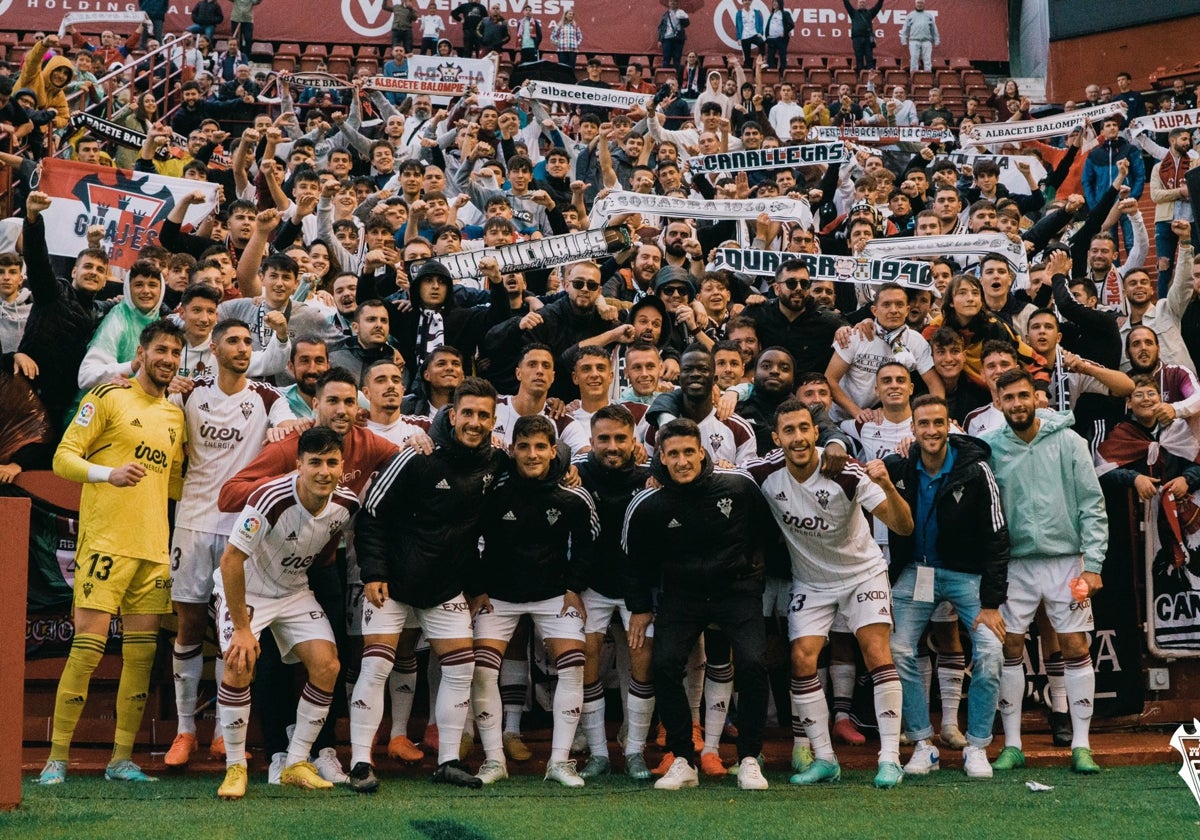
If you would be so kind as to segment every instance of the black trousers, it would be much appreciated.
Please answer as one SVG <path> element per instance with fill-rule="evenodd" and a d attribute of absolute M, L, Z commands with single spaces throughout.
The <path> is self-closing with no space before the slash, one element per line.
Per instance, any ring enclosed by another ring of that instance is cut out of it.
<path fill-rule="evenodd" d="M 404 47 L 406 53 L 411 53 L 413 45 L 413 37 L 412 29 L 392 29 L 392 45 L 395 46 L 399 45 Z"/>
<path fill-rule="evenodd" d="M 765 43 L 763 38 L 759 35 L 755 35 L 750 38 L 744 39 L 740 41 L 741 48 L 743 52 L 743 65 L 744 69 L 752 69 L 752 51 L 753 47 L 757 46 L 761 54 L 765 49 Z"/>
<path fill-rule="evenodd" d="M 691 712 L 682 682 L 688 657 L 698 638 L 710 624 L 717 624 L 729 640 L 739 695 L 738 734 L 738 758 L 755 757 L 761 752 L 768 694 L 768 685 L 765 661 L 766 635 L 762 615 L 761 594 L 737 594 L 716 598 L 664 592 L 659 599 L 654 625 L 653 663 L 658 712 L 667 733 L 667 750 L 695 764 Z"/>
<path fill-rule="evenodd" d="M 874 54 L 874 45 L 871 37 L 853 37 L 852 41 L 855 58 L 855 69 L 859 71 L 866 69 L 874 69 L 876 65 Z"/>

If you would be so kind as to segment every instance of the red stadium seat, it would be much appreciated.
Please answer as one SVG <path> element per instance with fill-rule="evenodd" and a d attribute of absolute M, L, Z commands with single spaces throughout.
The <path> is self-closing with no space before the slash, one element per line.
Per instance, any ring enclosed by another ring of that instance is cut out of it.
<path fill-rule="evenodd" d="M 832 75 L 829 70 L 822 68 L 812 69 L 808 70 L 807 80 L 810 85 L 814 85 L 822 87 L 828 87 L 832 82 Z"/>
<path fill-rule="evenodd" d="M 843 56 L 834 56 L 827 59 L 826 65 L 832 72 L 840 69 L 847 69 L 851 68 L 851 62 L 850 58 Z"/>
<path fill-rule="evenodd" d="M 316 70 L 319 65 L 327 63 L 328 54 L 325 46 L 318 44 L 308 44 L 301 58 L 301 69 L 305 71 L 311 71 Z"/>
<path fill-rule="evenodd" d="M 278 72 L 294 72 L 298 65 L 301 57 L 301 52 L 299 44 L 293 43 L 281 44 L 275 53 L 272 63 L 272 68 Z"/>
<path fill-rule="evenodd" d="M 914 71 L 909 74 L 909 83 L 914 88 L 919 86 L 932 87 L 934 83 L 934 74 L 929 71 Z"/>
<path fill-rule="evenodd" d="M 331 74 L 341 76 L 349 77 L 351 74 L 351 69 L 354 62 L 354 53 L 352 47 L 345 45 L 335 45 L 330 52 L 328 60 L 328 69 Z"/>
<path fill-rule="evenodd" d="M 825 69 L 825 64 L 824 59 L 818 56 L 806 56 L 801 61 L 801 67 L 806 70 L 821 69 Z"/>
<path fill-rule="evenodd" d="M 955 57 L 950 59 L 950 63 L 949 66 L 951 70 L 963 70 L 972 69 L 972 64 L 969 58 L 963 57 Z"/>

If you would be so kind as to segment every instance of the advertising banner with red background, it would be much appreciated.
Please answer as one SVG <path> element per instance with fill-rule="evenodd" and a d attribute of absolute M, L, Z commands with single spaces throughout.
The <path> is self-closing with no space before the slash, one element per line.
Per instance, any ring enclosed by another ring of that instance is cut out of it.
<path fill-rule="evenodd" d="M 300 15 L 294 0 L 264 0 L 254 11 L 255 40 L 334 44 L 390 44 L 391 13 L 383 10 L 383 0 L 307 0 Z M 514 25 L 528 3 L 543 26 L 545 51 L 554 51 L 549 38 L 549 22 L 558 20 L 564 10 L 573 8 L 584 36 L 581 52 L 657 53 L 656 28 L 667 2 L 615 4 L 598 0 L 497 0 L 486 5 L 499 5 Z M 938 56 L 998 61 L 1008 59 L 1008 14 L 1005 0 L 936 0 L 927 9 L 937 18 L 941 39 Z M 846 12 L 841 0 L 784 0 L 796 23 L 789 50 L 789 56 L 852 55 Z M 0 30 L 56 31 L 63 15 L 73 12 L 138 12 L 138 2 L 111 0 L 0 0 Z M 690 16 L 686 49 L 708 54 L 737 52 L 734 16 L 738 7 L 734 0 L 681 0 L 680 5 Z M 907 57 L 898 36 L 911 4 L 888 1 L 874 21 L 878 55 Z M 462 0 L 415 0 L 420 14 L 439 13 L 446 25 L 446 36 L 457 46 L 462 44 L 462 28 L 449 14 Z M 165 30 L 176 33 L 190 25 L 191 2 L 173 2 L 170 7 Z M 769 9 L 764 0 L 754 0 L 753 5 L 766 18 Z M 228 10 L 225 23 L 218 29 L 218 36 L 229 34 Z M 507 46 L 515 48 L 515 35 Z"/>

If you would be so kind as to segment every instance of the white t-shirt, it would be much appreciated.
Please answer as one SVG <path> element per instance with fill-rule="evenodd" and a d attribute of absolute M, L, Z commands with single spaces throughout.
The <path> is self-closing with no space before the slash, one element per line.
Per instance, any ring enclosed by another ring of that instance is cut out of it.
<path fill-rule="evenodd" d="M 777 451 L 748 465 L 746 469 L 755 478 L 784 535 L 791 559 L 793 580 L 810 588 L 828 590 L 852 588 L 881 573 L 886 573 L 887 565 L 880 548 L 873 536 L 864 511 L 872 511 L 885 501 L 885 492 L 867 477 L 861 464 L 850 460 L 836 479 L 827 479 L 817 469 L 803 484 L 795 480 L 787 468 L 783 452 Z"/>
<path fill-rule="evenodd" d="M 188 466 L 181 498 L 176 508 L 175 525 L 200 532 L 228 534 L 237 519 L 237 514 L 218 511 L 215 501 L 225 483 L 255 459 L 265 444 L 267 429 L 288 420 L 296 419 L 286 398 L 274 386 L 248 379 L 245 389 L 227 396 L 212 377 L 199 378 L 190 393 L 170 395 L 169 400 L 183 409 L 187 429 Z"/>
<path fill-rule="evenodd" d="M 438 38 L 445 27 L 439 15 L 431 14 L 421 16 L 420 21 L 422 29 L 422 38 Z"/>
<path fill-rule="evenodd" d="M 400 414 L 395 421 L 390 424 L 382 424 L 368 419 L 366 425 L 369 430 L 399 446 L 403 447 L 408 438 L 417 433 L 427 433 L 431 423 L 429 418 L 415 417 Z"/>
<path fill-rule="evenodd" d="M 876 375 L 880 367 L 887 362 L 897 362 L 903 365 L 915 376 L 923 375 L 933 368 L 932 354 L 928 343 L 917 331 L 906 328 L 892 343 L 886 342 L 877 328 L 875 337 L 868 341 L 856 330 L 852 330 L 849 347 L 842 348 L 836 341 L 833 346 L 834 352 L 850 366 L 838 384 L 860 408 L 870 408 L 880 405 L 875 391 Z"/>
<path fill-rule="evenodd" d="M 975 409 L 966 416 L 965 421 L 966 433 L 971 436 L 978 437 L 992 430 L 1002 428 L 1006 422 L 1003 413 L 994 404 L 990 403 L 988 405 Z"/>
<path fill-rule="evenodd" d="M 704 448 L 714 463 L 725 460 L 739 467 L 757 456 L 756 440 L 752 427 L 736 413 L 724 421 L 717 419 L 715 409 L 699 423 Z M 647 426 L 644 439 L 648 452 L 652 455 L 654 451 L 657 432 L 657 428 Z M 666 423 L 665 419 L 660 417 L 660 423 Z"/>
<path fill-rule="evenodd" d="M 319 513 L 313 516 L 300 502 L 296 488 L 298 476 L 294 473 L 267 482 L 252 493 L 230 535 L 229 544 L 249 555 L 245 565 L 246 594 L 269 598 L 284 598 L 309 588 L 307 570 L 323 553 L 333 549 L 340 537 L 340 533 L 360 507 L 358 499 L 348 488 L 340 484 Z M 220 569 L 214 573 L 215 585 L 223 588 Z"/>
<path fill-rule="evenodd" d="M 771 109 L 768 115 L 768 119 L 777 136 L 781 138 L 790 138 L 790 122 L 795 117 L 804 115 L 803 105 L 796 102 L 777 102 Z"/>
<path fill-rule="evenodd" d="M 900 443 L 906 438 L 913 437 L 911 418 L 895 423 L 886 419 L 879 423 L 870 422 L 860 424 L 856 421 L 850 420 L 842 423 L 841 428 L 858 442 L 863 461 L 881 459 L 897 451 Z M 888 527 L 877 518 L 873 523 L 873 531 L 876 542 L 883 546 L 888 544 Z"/>
<path fill-rule="evenodd" d="M 569 447 L 573 457 L 581 449 L 590 446 L 590 429 L 585 425 L 578 422 L 570 415 L 564 415 L 558 419 L 550 418 L 555 425 L 558 439 Z M 499 396 L 496 405 L 496 420 L 492 435 L 500 437 L 507 446 L 511 446 L 513 430 L 516 422 L 521 416 L 512 405 L 513 396 Z M 542 412 L 549 418 L 548 405 Z"/>

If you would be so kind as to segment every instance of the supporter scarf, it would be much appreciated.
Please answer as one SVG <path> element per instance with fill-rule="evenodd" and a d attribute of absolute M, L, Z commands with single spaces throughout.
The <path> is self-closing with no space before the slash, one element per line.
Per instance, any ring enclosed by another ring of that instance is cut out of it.
<path fill-rule="evenodd" d="M 556 83 L 537 80 L 529 81 L 525 89 L 531 97 L 544 101 L 561 102 L 599 107 L 628 109 L 645 105 L 649 97 L 645 93 Z"/>
<path fill-rule="evenodd" d="M 849 151 L 843 143 L 815 143 L 802 145 L 718 153 L 688 158 L 692 173 L 733 172 L 768 169 L 791 168 L 804 165 L 838 163 L 848 162 L 851 158 Z"/>
<path fill-rule="evenodd" d="M 1194 129 L 1200 126 L 1200 108 L 1181 111 L 1172 111 L 1136 118 L 1130 121 L 1130 132 L 1135 136 L 1146 132 L 1159 133 L 1166 133 L 1175 128 L 1185 128 Z"/>
<path fill-rule="evenodd" d="M 1108 103 L 1067 112 L 1057 116 L 1020 121 L 990 123 L 976 125 L 971 132 L 963 136 L 979 144 L 988 144 L 1068 135 L 1083 123 L 1097 122 L 1106 117 L 1116 114 L 1125 115 L 1128 107 L 1125 102 L 1119 100 Z"/>
<path fill-rule="evenodd" d="M 1167 426 L 1151 431 L 1135 421 L 1127 420 L 1116 425 L 1106 439 L 1100 444 L 1096 458 L 1097 475 L 1102 475 L 1114 469 L 1146 462 L 1149 477 L 1163 479 L 1162 455 L 1164 451 L 1186 461 L 1200 464 L 1200 444 L 1185 420 L 1176 420 Z M 1200 546 L 1200 491 L 1177 500 L 1162 492 L 1156 497 L 1174 540 L 1172 546 L 1173 566 L 1181 569 L 1189 560 L 1188 549 Z"/>
<path fill-rule="evenodd" d="M 722 220 L 737 219 L 755 219 L 764 212 L 774 221 L 790 221 L 812 228 L 812 213 L 808 202 L 785 198 L 759 199 L 688 199 L 669 196 L 616 191 L 595 203 L 594 214 L 608 219 L 620 213 L 636 213 L 661 215 L 673 218 Z"/>
<path fill-rule="evenodd" d="M 1160 171 L 1160 179 L 1165 189 L 1177 189 L 1185 185 L 1184 177 L 1190 166 L 1190 158 L 1186 155 L 1178 157 L 1173 153 L 1169 152 L 1162 160 L 1159 165 Z"/>
<path fill-rule="evenodd" d="M 444 342 L 444 325 L 442 313 L 438 310 L 422 309 L 418 327 L 418 335 L 420 339 L 418 350 L 418 364 L 423 363 L 433 351 L 443 346 Z"/>
<path fill-rule="evenodd" d="M 804 254 L 728 247 L 716 249 L 713 254 L 713 264 L 716 269 L 724 269 L 739 273 L 761 276 L 773 276 L 784 262 L 795 260 L 803 261 L 809 268 L 810 280 L 880 284 L 893 282 L 909 288 L 932 289 L 933 285 L 929 262 L 887 258 L 871 259 L 865 256 L 845 256 L 818 254 Z"/>

